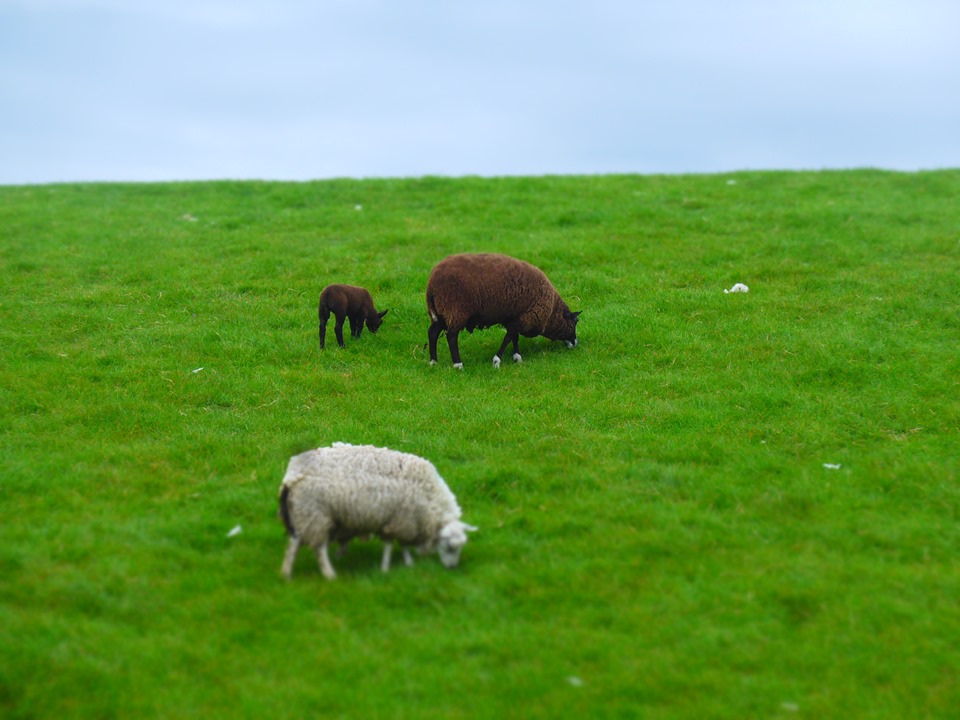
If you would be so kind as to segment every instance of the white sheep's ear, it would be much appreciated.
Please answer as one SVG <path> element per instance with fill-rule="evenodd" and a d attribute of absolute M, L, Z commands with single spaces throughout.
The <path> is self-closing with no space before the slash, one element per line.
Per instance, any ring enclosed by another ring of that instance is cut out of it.
<path fill-rule="evenodd" d="M 478 530 L 478 528 L 474 526 L 465 523 L 461 523 L 462 528 L 466 531 L 469 532 L 474 532 Z"/>

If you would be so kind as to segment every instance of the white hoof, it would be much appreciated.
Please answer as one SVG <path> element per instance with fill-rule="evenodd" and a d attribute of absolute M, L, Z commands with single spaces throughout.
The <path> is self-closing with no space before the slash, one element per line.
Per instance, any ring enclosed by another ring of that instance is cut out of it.
<path fill-rule="evenodd" d="M 460 363 L 454 363 L 453 367 L 456 369 L 461 370 L 463 369 L 463 364 L 462 362 Z"/>
<path fill-rule="evenodd" d="M 577 345 L 577 341 L 576 340 L 572 342 L 568 341 L 564 341 L 569 349 L 573 349 Z"/>
<path fill-rule="evenodd" d="M 493 358 L 492 363 L 493 367 L 498 369 L 500 366 L 501 362 L 500 357 L 495 355 Z"/>
<path fill-rule="evenodd" d="M 516 363 L 520 363 L 522 362 L 522 358 L 520 354 L 518 353 L 514 353 L 512 357 L 513 357 L 513 361 Z"/>
<path fill-rule="evenodd" d="M 437 360 L 430 360 L 430 366 L 432 366 L 436 365 Z"/>

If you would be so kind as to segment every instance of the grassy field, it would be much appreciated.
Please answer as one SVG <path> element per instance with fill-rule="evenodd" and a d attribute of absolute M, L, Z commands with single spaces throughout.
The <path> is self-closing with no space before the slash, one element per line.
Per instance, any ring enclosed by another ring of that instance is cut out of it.
<path fill-rule="evenodd" d="M 955 717 L 960 700 L 960 204 L 960 171 L 907 174 L 853 171 L 685 176 L 68 185 L 0 188 L 0 716 L 7 718 L 290 717 L 411 718 L 912 718 Z M 430 458 L 456 494 L 467 521 L 479 526 L 455 571 L 443 569 L 435 556 L 382 575 L 377 542 L 355 544 L 330 583 L 302 550 L 292 584 L 279 576 L 286 540 L 275 510 L 278 487 L 290 455 L 338 440 L 388 446 Z M 521 341 L 522 364 L 489 365 L 503 335 L 498 328 L 460 337 L 465 370 L 453 370 L 442 339 L 438 366 L 427 364 L 424 288 L 433 263 L 459 251 L 503 251 L 539 265 L 580 318 L 578 349 L 540 339 Z M 317 299 L 330 281 L 364 285 L 388 314 L 376 335 L 317 348 Z M 749 285 L 749 294 L 723 294 L 736 281 Z"/>

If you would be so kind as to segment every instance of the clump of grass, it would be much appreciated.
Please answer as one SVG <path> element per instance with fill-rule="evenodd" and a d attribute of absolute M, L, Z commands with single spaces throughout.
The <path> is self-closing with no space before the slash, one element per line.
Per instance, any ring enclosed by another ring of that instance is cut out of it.
<path fill-rule="evenodd" d="M 957 216 L 958 171 L 906 174 L 862 171 L 829 173 L 741 173 L 721 176 L 458 179 L 0 187 L 0 404 L 0 710 L 9 717 L 186 715 L 522 716 L 950 716 L 956 703 L 958 501 Z M 389 446 L 429 457 L 455 491 L 469 522 L 480 525 L 455 572 L 430 559 L 381 575 L 376 543 L 355 545 L 329 584 L 303 552 L 290 585 L 279 579 L 284 533 L 275 515 L 277 488 L 290 455 L 337 440 Z M 461 337 L 464 372 L 427 364 L 424 289 L 430 267 L 447 253 L 501 251 L 539 264 L 581 319 L 576 351 L 541 339 L 522 340 L 523 365 L 488 366 L 502 335 L 496 329 Z M 389 313 L 378 335 L 319 351 L 315 303 L 328 282 L 363 284 Z M 735 281 L 749 284 L 750 294 L 723 295 Z"/>

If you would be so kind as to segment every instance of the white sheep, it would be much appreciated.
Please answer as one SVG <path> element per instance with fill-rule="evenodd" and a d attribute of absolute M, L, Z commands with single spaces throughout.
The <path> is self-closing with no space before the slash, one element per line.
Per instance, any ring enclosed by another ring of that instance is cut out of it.
<path fill-rule="evenodd" d="M 280 487 L 279 512 L 290 538 L 281 570 L 287 579 L 291 578 L 296 555 L 302 542 L 315 550 L 321 571 L 326 578 L 333 579 L 336 575 L 329 558 L 328 548 L 331 542 L 339 542 L 343 549 L 352 538 L 377 534 L 385 543 L 381 569 L 388 572 L 394 541 L 401 543 L 406 564 L 413 564 L 408 548 L 415 547 L 423 554 L 437 550 L 444 567 L 455 567 L 467 538 L 467 532 L 477 529 L 460 521 L 461 511 L 454 496 L 433 465 L 421 457 L 385 448 L 336 443 L 331 447 L 322 447 L 292 457 Z"/>

